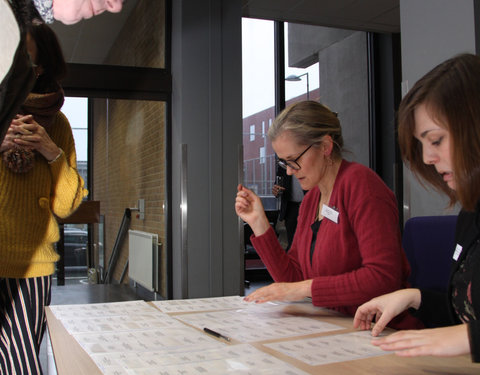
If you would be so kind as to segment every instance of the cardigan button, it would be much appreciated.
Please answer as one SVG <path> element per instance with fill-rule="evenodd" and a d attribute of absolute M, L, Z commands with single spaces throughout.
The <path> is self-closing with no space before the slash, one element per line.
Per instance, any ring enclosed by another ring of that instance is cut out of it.
<path fill-rule="evenodd" d="M 38 202 L 40 207 L 44 209 L 48 209 L 49 207 L 49 199 L 45 197 L 41 197 Z"/>

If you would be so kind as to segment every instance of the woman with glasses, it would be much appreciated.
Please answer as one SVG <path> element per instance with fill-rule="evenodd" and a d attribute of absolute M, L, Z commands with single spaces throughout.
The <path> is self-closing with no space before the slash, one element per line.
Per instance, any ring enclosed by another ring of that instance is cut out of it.
<path fill-rule="evenodd" d="M 259 303 L 275 300 L 301 300 L 310 296 L 314 305 L 331 308 L 353 316 L 358 306 L 372 298 L 388 291 L 394 291 L 406 286 L 409 266 L 401 246 L 397 205 L 394 194 L 372 170 L 360 164 L 346 161 L 342 157 L 343 138 L 338 116 L 322 104 L 312 101 L 303 101 L 286 108 L 274 121 L 268 132 L 268 136 L 277 155 L 279 165 L 285 168 L 288 174 L 296 176 L 303 190 L 308 190 L 301 204 L 295 236 L 289 252 L 285 253 L 268 221 L 259 197 L 246 187 L 239 185 L 235 205 L 236 213 L 253 228 L 252 244 L 266 266 L 275 283 L 252 292 L 245 300 Z M 393 327 L 414 327 L 421 323 L 405 314 L 392 323 Z"/>

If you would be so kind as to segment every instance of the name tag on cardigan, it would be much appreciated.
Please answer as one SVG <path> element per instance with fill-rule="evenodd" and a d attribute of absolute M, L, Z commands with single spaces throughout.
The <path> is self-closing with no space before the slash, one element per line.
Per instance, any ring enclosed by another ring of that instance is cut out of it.
<path fill-rule="evenodd" d="M 338 220 L 339 212 L 332 208 L 324 204 L 323 203 L 321 211 L 321 215 L 334 222 L 338 224 Z"/>
<path fill-rule="evenodd" d="M 453 259 L 456 261 L 458 260 L 463 249 L 463 247 L 461 245 L 457 244 L 453 255 Z"/>

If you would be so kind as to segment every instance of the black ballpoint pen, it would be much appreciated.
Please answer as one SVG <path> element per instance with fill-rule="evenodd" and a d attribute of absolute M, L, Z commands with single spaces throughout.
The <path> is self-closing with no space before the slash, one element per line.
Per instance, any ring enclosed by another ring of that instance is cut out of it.
<path fill-rule="evenodd" d="M 205 327 L 203 330 L 207 333 L 214 336 L 218 338 L 221 338 L 227 341 L 230 341 L 230 338 L 219 333 L 210 329 Z"/>

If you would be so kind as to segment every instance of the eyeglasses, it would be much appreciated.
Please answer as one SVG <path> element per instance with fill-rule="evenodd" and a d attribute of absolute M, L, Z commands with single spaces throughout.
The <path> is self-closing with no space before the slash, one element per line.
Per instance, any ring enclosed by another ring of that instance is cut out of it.
<path fill-rule="evenodd" d="M 277 164 L 281 167 L 285 169 L 287 169 L 287 167 L 289 167 L 294 170 L 300 170 L 301 166 L 298 164 L 298 160 L 314 145 L 312 144 L 306 148 L 295 160 L 290 160 L 278 159 Z"/>

